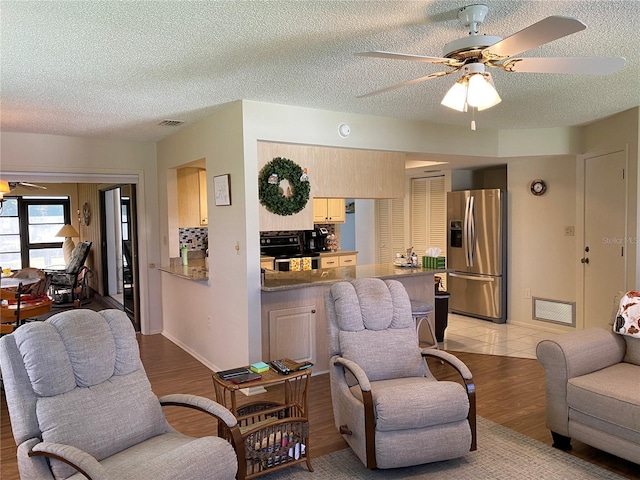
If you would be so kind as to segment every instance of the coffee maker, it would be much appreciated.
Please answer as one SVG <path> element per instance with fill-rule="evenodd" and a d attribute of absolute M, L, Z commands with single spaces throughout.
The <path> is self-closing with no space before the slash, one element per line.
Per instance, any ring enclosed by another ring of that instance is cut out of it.
<path fill-rule="evenodd" d="M 303 245 L 304 253 L 315 253 L 323 251 L 326 251 L 326 247 L 325 243 L 328 232 L 326 228 L 317 228 L 313 230 L 305 230 L 303 233 Z"/>

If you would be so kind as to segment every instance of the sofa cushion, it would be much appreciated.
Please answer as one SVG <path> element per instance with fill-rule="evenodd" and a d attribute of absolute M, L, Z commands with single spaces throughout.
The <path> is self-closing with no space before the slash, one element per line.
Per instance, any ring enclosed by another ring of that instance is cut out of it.
<path fill-rule="evenodd" d="M 640 338 L 625 336 L 626 348 L 625 356 L 623 360 L 625 362 L 640 366 Z"/>
<path fill-rule="evenodd" d="M 191 438 L 178 433 L 166 433 L 152 438 L 106 459 L 102 463 L 111 479 L 144 480 L 152 479 L 157 480 L 171 480 L 177 478 L 207 478 L 213 480 L 219 479 L 226 480 L 234 478 L 237 470 L 237 463 L 234 450 L 230 443 L 221 438 L 213 437 Z M 71 476 L 68 480 L 86 480 L 82 474 L 78 473 Z"/>
<path fill-rule="evenodd" d="M 392 329 L 380 331 L 364 330 L 358 332 L 340 331 L 339 338 L 343 357 L 356 363 L 363 369 L 370 381 L 375 381 L 401 377 L 424 376 L 427 372 L 425 363 L 421 356 L 421 352 L 416 337 L 415 328 L 411 327 L 403 329 Z"/>
<path fill-rule="evenodd" d="M 374 381 L 399 377 L 424 376 L 427 372 L 425 363 L 421 356 L 409 298 L 402 284 L 393 280 L 384 282 L 374 278 L 364 278 L 348 282 L 340 282 L 331 287 L 331 293 L 335 302 L 336 323 L 339 329 L 338 337 L 342 356 L 358 364 L 365 372 L 370 381 Z"/>
<path fill-rule="evenodd" d="M 469 410 L 469 401 L 463 386 L 455 382 L 441 381 L 426 378 L 414 377 L 379 381 L 371 383 L 376 422 L 376 431 L 389 431 L 421 428 L 458 422 L 467 418 Z M 352 387 L 351 391 L 362 402 L 361 390 L 357 387 Z"/>
<path fill-rule="evenodd" d="M 567 387 L 567 399 L 569 407 L 585 414 L 625 428 L 640 432 L 640 383 L 638 379 L 638 367 L 628 363 L 619 363 L 580 377 L 570 378 Z"/>

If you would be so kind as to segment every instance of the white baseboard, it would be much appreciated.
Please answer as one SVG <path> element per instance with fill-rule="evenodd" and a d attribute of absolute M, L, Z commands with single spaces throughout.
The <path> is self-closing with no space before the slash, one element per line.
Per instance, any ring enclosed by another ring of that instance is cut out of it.
<path fill-rule="evenodd" d="M 212 371 L 212 374 L 223 369 L 213 364 L 193 350 L 185 344 L 164 330 L 160 333 L 166 338 L 189 354 Z M 268 392 L 264 387 L 248 387 L 248 388 L 239 389 L 244 395 L 249 396 L 255 395 Z"/>

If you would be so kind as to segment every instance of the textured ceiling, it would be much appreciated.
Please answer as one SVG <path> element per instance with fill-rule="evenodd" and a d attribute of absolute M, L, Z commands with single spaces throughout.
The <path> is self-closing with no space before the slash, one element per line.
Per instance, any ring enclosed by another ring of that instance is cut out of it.
<path fill-rule="evenodd" d="M 342 1 L 320 0 L 296 1 L 81 1 L 1 1 L 1 128 L 5 131 L 29 132 L 137 140 L 160 140 L 178 129 L 156 125 L 165 118 L 190 123 L 209 115 L 221 104 L 240 99 L 467 126 L 470 116 L 442 107 L 439 102 L 454 80 L 455 74 L 360 100 L 355 96 L 440 70 L 437 66 L 353 56 L 357 51 L 382 50 L 440 57 L 444 44 L 468 34 L 456 17 L 459 8 L 474 1 Z M 533 74 L 491 70 L 503 103 L 476 116 L 479 128 L 507 129 L 580 125 L 640 105 L 640 0 L 504 1 L 485 0 L 490 9 L 479 33 L 506 37 L 549 15 L 573 16 L 587 24 L 588 29 L 519 55 L 538 57 L 569 56 L 624 56 L 628 62 L 623 70 L 609 76 Z"/>

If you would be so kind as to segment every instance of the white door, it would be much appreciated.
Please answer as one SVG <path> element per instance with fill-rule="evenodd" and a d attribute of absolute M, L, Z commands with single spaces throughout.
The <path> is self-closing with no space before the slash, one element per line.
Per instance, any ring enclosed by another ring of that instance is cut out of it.
<path fill-rule="evenodd" d="M 611 328 L 608 324 L 611 316 L 613 298 L 619 290 L 626 290 L 626 273 L 625 268 L 626 250 L 629 246 L 626 242 L 626 182 L 625 178 L 626 156 L 625 151 L 620 151 L 585 159 L 585 242 L 582 260 L 584 280 L 584 310 L 585 328 L 594 327 Z"/>

